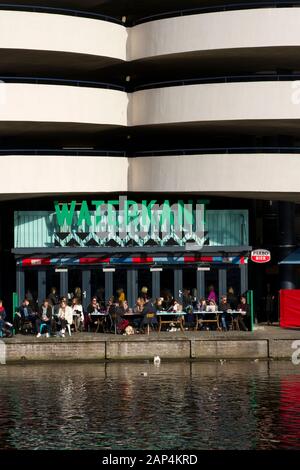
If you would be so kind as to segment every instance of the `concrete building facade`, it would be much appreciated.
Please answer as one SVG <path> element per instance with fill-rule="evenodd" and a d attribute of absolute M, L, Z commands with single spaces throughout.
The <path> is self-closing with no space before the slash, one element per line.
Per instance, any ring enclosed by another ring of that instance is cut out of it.
<path fill-rule="evenodd" d="M 297 248 L 298 218 L 300 155 L 300 29 L 300 2 L 268 2 L 185 0 L 149 1 L 79 0 L 33 0 L 28 6 L 19 0 L 8 1 L 0 9 L 0 163 L 2 182 L 0 189 L 1 218 L 0 229 L 1 294 L 10 305 L 12 292 L 16 292 L 19 302 L 28 290 L 39 303 L 54 284 L 62 294 L 70 294 L 78 285 L 84 293 L 84 303 L 101 287 L 104 301 L 122 287 L 132 305 L 142 286 L 147 285 L 152 295 L 157 296 L 167 289 L 177 298 L 186 288 L 199 297 L 206 296 L 210 284 L 222 295 L 231 285 L 238 294 L 253 288 L 256 292 L 256 308 L 263 319 L 265 293 L 269 284 L 272 291 L 298 285 L 297 268 L 278 264 Z M 133 200 L 205 201 L 207 221 L 202 249 L 189 250 L 170 236 L 167 240 L 128 241 L 126 246 L 115 238 L 102 240 L 95 227 L 57 227 L 52 219 L 55 200 L 61 205 L 96 200 L 116 200 L 122 194 Z M 249 259 L 251 248 L 270 249 L 273 261 L 265 267 L 252 265 Z M 105 271 L 108 265 L 116 271 Z"/>

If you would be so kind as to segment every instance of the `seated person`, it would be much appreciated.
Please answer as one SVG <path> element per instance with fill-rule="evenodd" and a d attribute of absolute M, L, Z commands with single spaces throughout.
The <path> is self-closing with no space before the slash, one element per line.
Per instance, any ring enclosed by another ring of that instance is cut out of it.
<path fill-rule="evenodd" d="M 210 300 L 208 303 L 208 305 L 206 307 L 206 312 L 210 312 L 213 313 L 218 311 L 218 307 L 215 301 L 214 300 Z"/>
<path fill-rule="evenodd" d="M 87 330 L 89 326 L 97 324 L 98 322 L 95 318 L 96 315 L 100 314 L 100 306 L 97 300 L 97 297 L 93 297 L 90 304 L 88 305 L 87 310 L 87 319 L 86 324 Z M 94 314 L 94 319 L 93 317 Z"/>
<path fill-rule="evenodd" d="M 71 325 L 73 321 L 73 314 L 72 309 L 69 305 L 68 307 L 66 300 L 62 300 L 60 304 L 60 307 L 58 313 L 58 323 L 61 327 L 60 335 L 65 338 L 65 332 L 67 325 Z"/>
<path fill-rule="evenodd" d="M 194 329 L 195 325 L 195 318 L 192 305 L 188 305 L 187 307 L 186 305 L 185 311 L 186 313 L 184 321 L 185 327 L 188 329 Z"/>
<path fill-rule="evenodd" d="M 50 304 L 48 299 L 45 299 L 38 312 L 36 320 L 36 326 L 38 333 L 37 332 L 37 337 L 41 337 L 42 332 L 44 327 L 47 330 L 46 337 L 49 337 L 51 333 L 52 311 L 52 307 Z"/>
<path fill-rule="evenodd" d="M 142 313 L 144 306 L 145 302 L 144 297 L 138 297 L 136 301 L 135 305 L 133 308 L 133 313 L 136 315 L 141 315 L 139 316 L 135 316 L 132 321 L 133 321 L 133 325 L 136 330 L 139 330 L 141 325 L 142 319 Z"/>
<path fill-rule="evenodd" d="M 70 308 L 69 306 L 65 300 L 60 301 L 60 306 L 58 312 L 58 322 L 57 322 L 61 327 L 60 335 L 64 338 L 65 337 L 66 327 L 68 325 L 72 325 L 73 319 L 73 314 L 71 306 Z"/>
<path fill-rule="evenodd" d="M 199 303 L 197 305 L 197 310 L 201 312 L 206 312 L 207 307 L 207 303 L 205 298 L 203 296 L 199 301 Z"/>
<path fill-rule="evenodd" d="M 134 307 L 133 308 L 133 313 L 137 314 L 141 314 L 143 310 L 145 301 L 144 302 L 144 298 L 140 297 L 139 296 Z"/>
<path fill-rule="evenodd" d="M 143 318 L 142 319 L 141 326 L 140 324 L 142 330 L 144 328 L 148 325 L 158 325 L 158 323 L 156 313 L 156 308 L 150 298 L 146 298 L 144 305 L 144 307 L 142 313 Z"/>
<path fill-rule="evenodd" d="M 175 299 L 173 299 L 170 306 L 168 310 L 170 312 L 175 312 L 173 313 L 182 312 L 183 310 L 183 306 Z"/>
<path fill-rule="evenodd" d="M 223 331 L 228 331 L 229 327 L 228 325 L 231 318 L 230 313 L 227 311 L 231 310 L 231 307 L 227 300 L 227 296 L 225 295 L 224 294 L 221 298 L 221 302 L 219 307 L 219 311 L 223 312 L 220 315 L 222 327 Z"/>
<path fill-rule="evenodd" d="M 129 320 L 125 319 L 124 315 L 131 312 L 128 306 L 128 302 L 125 300 L 123 301 L 118 301 L 120 302 L 116 305 L 115 314 L 115 319 L 117 327 L 117 331 L 118 333 L 122 333 L 124 332 L 126 327 L 129 325 Z"/>
<path fill-rule="evenodd" d="M 32 330 L 36 332 L 36 314 L 35 314 L 30 306 L 30 304 L 29 300 L 25 298 L 22 303 L 22 304 L 19 308 L 14 318 L 14 327 L 17 334 L 23 327 L 26 322 L 30 322 L 32 326 Z"/>
<path fill-rule="evenodd" d="M 173 297 L 169 291 L 164 291 L 163 295 L 162 296 L 164 300 L 163 299 L 162 305 L 164 311 L 165 309 L 167 312 L 172 305 L 173 301 Z"/>
<path fill-rule="evenodd" d="M 73 314 L 73 323 L 75 327 L 75 330 L 78 331 L 84 323 L 84 319 L 83 308 L 81 304 L 80 300 L 78 297 L 74 297 L 72 300 L 72 306 L 71 306 Z"/>
<path fill-rule="evenodd" d="M 237 307 L 238 313 L 239 311 L 237 318 L 240 329 L 244 331 L 248 331 L 248 329 L 245 324 L 244 321 L 246 318 L 250 316 L 250 307 L 247 303 L 246 297 L 242 295 L 240 298 L 240 303 Z"/>

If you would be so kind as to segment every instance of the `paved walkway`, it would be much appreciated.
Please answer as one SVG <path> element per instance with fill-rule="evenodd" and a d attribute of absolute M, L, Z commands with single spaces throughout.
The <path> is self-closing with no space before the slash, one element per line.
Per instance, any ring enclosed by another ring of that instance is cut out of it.
<path fill-rule="evenodd" d="M 75 342 L 124 341 L 126 342 L 151 340 L 156 341 L 160 339 L 164 341 L 181 340 L 223 340 L 261 340 L 265 339 L 282 340 L 287 340 L 300 339 L 300 328 L 296 329 L 283 329 L 278 326 L 272 326 L 263 325 L 255 327 L 255 331 L 251 332 L 235 331 L 222 332 L 220 331 L 186 331 L 168 332 L 164 331 L 159 333 L 155 332 L 151 332 L 149 336 L 146 334 L 137 334 L 128 336 L 124 335 L 120 335 L 97 333 L 74 333 L 71 337 L 66 333 L 66 338 L 54 337 L 47 339 L 45 337 L 37 338 L 33 335 L 17 335 L 4 341 L 8 343 L 21 343 L 42 342 L 68 341 Z"/>

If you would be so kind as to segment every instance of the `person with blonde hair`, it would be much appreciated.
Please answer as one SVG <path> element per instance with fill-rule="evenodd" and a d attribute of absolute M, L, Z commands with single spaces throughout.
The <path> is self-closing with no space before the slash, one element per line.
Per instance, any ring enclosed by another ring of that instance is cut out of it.
<path fill-rule="evenodd" d="M 58 313 L 58 322 L 61 326 L 61 330 L 60 335 L 65 338 L 65 332 L 67 325 L 72 325 L 73 321 L 73 312 L 71 307 L 66 304 L 68 303 L 64 300 L 62 300 L 60 304 L 60 307 Z"/>
<path fill-rule="evenodd" d="M 119 302 L 124 302 L 126 299 L 124 290 L 121 286 L 121 288 L 117 289 L 118 301 Z"/>

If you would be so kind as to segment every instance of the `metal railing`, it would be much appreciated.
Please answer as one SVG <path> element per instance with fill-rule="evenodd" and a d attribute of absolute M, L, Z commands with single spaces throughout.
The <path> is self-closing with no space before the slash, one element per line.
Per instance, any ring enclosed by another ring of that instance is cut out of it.
<path fill-rule="evenodd" d="M 126 92 L 133 92 L 158 88 L 165 88 L 175 86 L 181 86 L 197 84 L 230 83 L 268 81 L 293 81 L 300 80 L 300 73 L 281 74 L 273 73 L 268 74 L 257 74 L 218 76 L 200 77 L 196 78 L 173 80 L 169 80 L 156 82 L 152 82 L 141 85 L 131 87 L 130 85 L 124 86 L 118 85 L 113 83 L 83 80 L 65 79 L 53 77 L 38 77 L 16 76 L 0 76 L 0 83 L 20 83 L 43 84 L 61 85 L 70 86 L 111 89 Z"/>
<path fill-rule="evenodd" d="M 254 146 L 249 146 L 247 147 L 203 147 L 199 148 L 179 149 L 165 149 L 142 151 L 138 151 L 134 152 L 133 157 L 152 156 L 161 156 L 184 155 L 211 154 L 232 154 L 267 153 L 300 153 L 300 147 L 296 147 L 292 146 L 288 147 Z"/>
<path fill-rule="evenodd" d="M 101 20 L 115 23 L 124 26 L 124 24 L 121 19 L 107 15 L 100 14 L 92 12 L 74 9 L 69 9 L 57 7 L 44 6 L 25 4 L 4 3 L 0 3 L 0 10 L 7 10 L 24 11 L 42 13 L 48 13 L 65 15 L 69 16 L 73 16 L 82 17 Z"/>
<path fill-rule="evenodd" d="M 37 155 L 39 156 L 46 155 L 61 156 L 59 155 L 68 156 L 113 156 L 126 157 L 126 151 L 102 150 L 89 149 L 87 145 L 87 148 L 77 149 L 75 145 L 74 148 L 50 149 L 31 149 L 27 148 L 23 149 L 22 148 L 14 149 L 9 148 L 5 149 L 4 148 L 0 149 L 0 155 Z"/>
<path fill-rule="evenodd" d="M 241 82 L 274 81 L 287 81 L 300 80 L 300 73 L 280 74 L 274 73 L 266 74 L 262 74 L 256 73 L 258 74 L 232 75 L 226 75 L 202 77 L 196 78 L 173 80 L 162 81 L 156 82 L 151 82 L 146 84 L 140 85 L 134 87 L 129 91 L 138 91 L 163 87 L 181 86 L 197 84 L 227 83 Z"/>
<path fill-rule="evenodd" d="M 111 89 L 121 91 L 126 91 L 126 87 L 110 83 L 104 82 L 93 81 L 83 80 L 76 80 L 56 78 L 44 77 L 5 76 L 0 76 L 0 82 L 9 83 L 21 83 L 42 84 L 65 85 L 69 86 L 88 87 L 100 88 Z"/>
<path fill-rule="evenodd" d="M 194 8 L 177 10 L 162 12 L 154 14 L 139 18 L 131 23 L 132 26 L 152 21 L 182 16 L 187 16 L 196 14 L 200 14 L 216 12 L 249 9 L 277 8 L 292 7 L 300 7 L 300 0 L 274 0 L 272 1 L 249 2 L 237 3 L 219 4 Z"/>
<path fill-rule="evenodd" d="M 134 158 L 138 157 L 157 156 L 187 155 L 208 154 L 227 154 L 272 153 L 292 153 L 290 154 L 300 153 L 300 147 L 293 146 L 285 147 L 258 146 L 238 147 L 209 147 L 177 149 L 164 149 L 141 151 L 112 150 L 90 149 L 88 147 L 80 149 L 75 147 L 73 148 L 50 149 L 44 148 L 40 149 L 20 148 L 0 148 L 0 155 L 35 155 L 39 156 L 46 155 L 61 156 L 59 155 L 70 156 L 114 156 Z"/>

